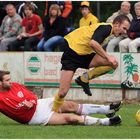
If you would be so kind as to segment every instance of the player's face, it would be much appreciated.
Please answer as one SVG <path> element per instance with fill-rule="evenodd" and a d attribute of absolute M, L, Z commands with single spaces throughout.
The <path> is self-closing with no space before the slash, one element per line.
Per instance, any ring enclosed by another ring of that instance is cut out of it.
<path fill-rule="evenodd" d="M 9 74 L 5 75 L 4 74 L 2 84 L 2 88 L 8 90 L 11 88 L 11 78 Z"/>
<path fill-rule="evenodd" d="M 117 36 L 124 34 L 127 34 L 127 32 L 130 26 L 130 23 L 127 21 L 122 22 L 124 23 L 115 23 L 113 26 L 113 33 L 116 37 Z"/>

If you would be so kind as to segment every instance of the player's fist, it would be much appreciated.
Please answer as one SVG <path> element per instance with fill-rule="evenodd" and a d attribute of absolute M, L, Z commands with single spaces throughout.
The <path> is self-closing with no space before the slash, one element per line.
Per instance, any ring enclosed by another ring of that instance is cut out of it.
<path fill-rule="evenodd" d="M 116 58 L 114 56 L 110 55 L 109 54 L 108 58 L 107 58 L 112 67 L 115 69 L 118 67 L 118 62 Z"/>

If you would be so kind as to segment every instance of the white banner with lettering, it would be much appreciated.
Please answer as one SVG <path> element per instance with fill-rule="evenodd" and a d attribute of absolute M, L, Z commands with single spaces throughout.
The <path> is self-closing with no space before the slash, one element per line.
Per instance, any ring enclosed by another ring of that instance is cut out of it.
<path fill-rule="evenodd" d="M 25 77 L 24 81 L 25 85 L 32 86 L 50 86 L 55 87 L 59 85 L 59 81 L 61 72 L 61 59 L 62 53 L 56 52 L 25 52 L 24 55 L 25 73 Z M 93 87 L 97 87 L 102 88 L 100 87 L 107 88 L 119 88 L 121 87 L 120 64 L 120 53 L 111 53 L 118 59 L 119 65 L 119 67 L 114 71 L 112 71 L 104 75 L 94 79 L 90 81 L 90 86 Z M 72 83 L 72 87 L 77 87 L 77 85 L 74 81 L 75 78 L 80 75 L 87 70 L 79 68 L 76 72 L 74 76 L 71 85 Z"/>

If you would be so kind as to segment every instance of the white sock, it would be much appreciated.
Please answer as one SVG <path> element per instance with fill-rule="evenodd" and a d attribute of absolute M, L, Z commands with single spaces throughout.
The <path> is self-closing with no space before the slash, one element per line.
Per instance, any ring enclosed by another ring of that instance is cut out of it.
<path fill-rule="evenodd" d="M 102 118 L 104 119 L 100 119 L 100 124 L 107 126 L 111 123 L 110 122 L 109 118 Z"/>
<path fill-rule="evenodd" d="M 109 125 L 110 123 L 109 118 L 99 119 L 101 118 L 96 118 L 88 116 L 85 116 L 85 120 L 84 124 L 87 125 Z"/>
<path fill-rule="evenodd" d="M 103 105 L 89 104 L 79 104 L 79 107 L 77 113 L 80 114 L 84 115 L 95 114 L 108 114 L 110 110 L 110 106 L 108 105 Z"/>

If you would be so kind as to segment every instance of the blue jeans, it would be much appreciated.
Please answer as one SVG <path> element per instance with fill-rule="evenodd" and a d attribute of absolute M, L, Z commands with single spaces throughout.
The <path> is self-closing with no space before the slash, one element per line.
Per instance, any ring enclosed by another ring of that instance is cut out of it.
<path fill-rule="evenodd" d="M 75 30 L 75 28 L 71 26 L 67 27 L 66 26 L 65 35 L 66 35 Z"/>
<path fill-rule="evenodd" d="M 65 42 L 63 37 L 61 36 L 56 36 L 52 37 L 46 41 L 45 41 L 43 37 L 39 43 L 38 42 L 37 49 L 39 51 L 51 51 L 49 52 L 54 51 L 55 47 L 57 47 L 59 44 L 60 48 L 61 51 L 61 44 L 62 46 Z"/>

